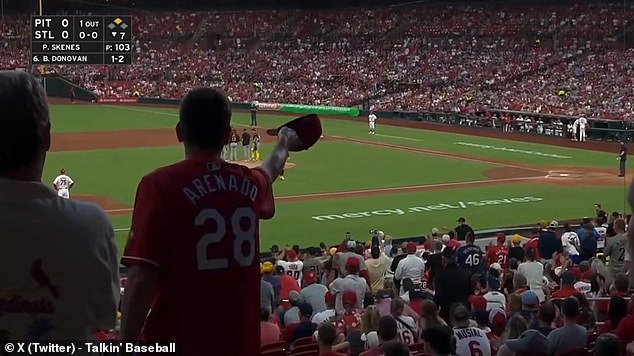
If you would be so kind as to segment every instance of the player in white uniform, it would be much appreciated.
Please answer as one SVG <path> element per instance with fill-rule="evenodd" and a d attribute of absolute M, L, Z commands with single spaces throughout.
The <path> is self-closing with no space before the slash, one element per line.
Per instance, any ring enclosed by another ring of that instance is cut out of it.
<path fill-rule="evenodd" d="M 284 273 L 292 277 L 297 281 L 299 286 L 302 286 L 303 268 L 303 262 L 298 260 L 295 250 L 289 249 L 286 253 L 287 261 L 283 260 L 279 260 L 277 263 L 278 266 L 282 266 L 284 269 Z"/>
<path fill-rule="evenodd" d="M 370 129 L 369 134 L 375 134 L 375 122 L 377 118 L 375 114 L 372 112 L 371 111 L 368 117 L 369 129 Z"/>
<path fill-rule="evenodd" d="M 470 326 L 470 314 L 467 308 L 463 305 L 459 305 L 454 308 L 452 316 L 454 326 L 453 331 L 456 341 L 456 355 L 472 355 L 491 356 L 491 349 L 490 342 L 484 330 L 481 329 L 475 326 Z"/>
<path fill-rule="evenodd" d="M 74 182 L 66 173 L 66 171 L 63 167 L 60 171 L 60 175 L 56 177 L 53 183 L 54 188 L 57 192 L 59 196 L 69 200 L 70 196 L 70 189 L 74 186 Z"/>
<path fill-rule="evenodd" d="M 579 118 L 579 141 L 586 141 L 586 128 L 588 125 L 587 119 L 583 117 Z"/>

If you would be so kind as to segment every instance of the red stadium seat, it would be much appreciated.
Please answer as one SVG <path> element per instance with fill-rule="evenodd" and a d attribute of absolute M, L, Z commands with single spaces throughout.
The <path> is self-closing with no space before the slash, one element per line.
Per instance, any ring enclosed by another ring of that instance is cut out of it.
<path fill-rule="evenodd" d="M 281 342 L 277 342 L 268 344 L 262 346 L 261 349 L 262 352 L 274 350 L 279 350 L 286 351 L 288 348 L 288 344 L 283 341 L 279 341 Z"/>
<path fill-rule="evenodd" d="M 588 334 L 587 343 L 588 341 L 587 348 L 588 350 L 593 349 L 595 344 L 598 337 L 598 333 L 597 332 L 593 332 Z"/>
<path fill-rule="evenodd" d="M 290 356 L 317 356 L 319 355 L 319 351 L 318 350 L 314 350 L 312 351 L 308 351 L 297 353 L 291 353 Z"/>
<path fill-rule="evenodd" d="M 424 343 L 416 343 L 418 344 L 409 345 L 409 349 L 412 354 L 416 356 L 420 356 L 425 355 L 425 350 Z"/>
<path fill-rule="evenodd" d="M 283 349 L 270 349 L 272 350 L 261 351 L 260 355 L 263 356 L 287 356 L 287 354 L 285 350 Z"/>
<path fill-rule="evenodd" d="M 309 344 L 313 344 L 316 342 L 314 338 L 312 336 L 310 337 L 306 337 L 298 339 L 297 340 L 293 342 L 293 347 L 296 347 L 305 345 Z"/>
<path fill-rule="evenodd" d="M 295 355 L 299 353 L 308 352 L 313 352 L 313 351 L 318 353 L 319 348 L 317 343 L 313 342 L 312 344 L 307 344 L 292 348 L 291 353 L 291 355 Z"/>

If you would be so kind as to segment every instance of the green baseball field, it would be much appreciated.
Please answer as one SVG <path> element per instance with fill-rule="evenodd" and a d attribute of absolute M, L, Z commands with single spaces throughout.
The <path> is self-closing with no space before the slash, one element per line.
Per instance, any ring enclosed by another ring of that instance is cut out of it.
<path fill-rule="evenodd" d="M 593 203 L 601 202 L 607 211 L 624 210 L 624 179 L 617 177 L 616 154 L 567 147 L 550 145 L 385 125 L 378 119 L 376 135 L 368 135 L 366 119 L 348 120 L 323 118 L 324 137 L 311 150 L 292 154 L 284 181 L 274 182 L 277 211 L 274 219 L 261 223 L 261 248 L 266 249 L 273 244 L 317 245 L 321 241 L 331 244 L 341 241 L 349 231 L 355 239 L 366 240 L 370 229 L 380 229 L 395 237 L 417 236 L 428 233 L 434 226 L 444 231 L 455 227 L 457 218 L 463 216 L 477 230 L 506 226 L 531 225 L 540 220 L 562 220 L 594 215 Z M 123 247 L 129 229 L 136 188 L 141 177 L 158 167 L 183 159 L 183 150 L 176 140 L 173 129 L 178 119 L 178 109 L 137 106 L 80 105 L 51 105 L 54 136 L 45 171 L 45 182 L 51 182 L 63 166 L 76 183 L 70 195 L 72 199 L 92 201 L 102 206 L 111 216 L 119 247 Z M 288 116 L 267 115 L 260 113 L 258 117 L 259 130 L 276 127 L 289 120 Z M 233 124 L 240 129 L 250 123 L 249 113 L 234 113 Z M 265 159 L 274 144 L 269 137 L 261 150 Z"/>

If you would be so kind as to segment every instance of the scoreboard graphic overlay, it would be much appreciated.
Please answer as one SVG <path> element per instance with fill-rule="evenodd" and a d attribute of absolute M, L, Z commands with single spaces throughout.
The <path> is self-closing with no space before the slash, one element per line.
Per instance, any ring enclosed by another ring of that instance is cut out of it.
<path fill-rule="evenodd" d="M 133 49 L 132 40 L 132 16 L 32 16 L 31 54 L 31 65 L 100 65 L 104 64 L 127 65 L 132 64 Z"/>

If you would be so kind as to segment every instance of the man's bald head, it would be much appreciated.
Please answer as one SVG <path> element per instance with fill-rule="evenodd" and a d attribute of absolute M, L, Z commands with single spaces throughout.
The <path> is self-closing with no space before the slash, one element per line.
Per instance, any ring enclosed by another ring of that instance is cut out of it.
<path fill-rule="evenodd" d="M 27 167 L 37 162 L 50 147 L 50 129 L 49 112 L 45 93 L 42 87 L 34 77 L 26 72 L 8 71 L 0 71 L 0 175 L 5 175 Z"/>

